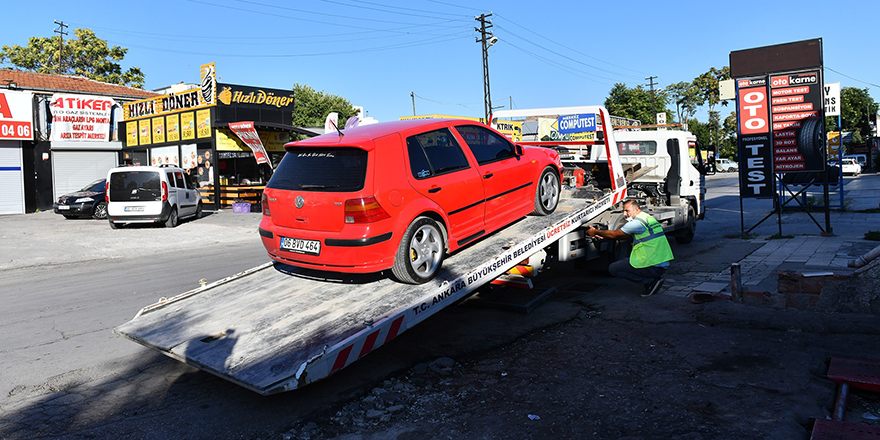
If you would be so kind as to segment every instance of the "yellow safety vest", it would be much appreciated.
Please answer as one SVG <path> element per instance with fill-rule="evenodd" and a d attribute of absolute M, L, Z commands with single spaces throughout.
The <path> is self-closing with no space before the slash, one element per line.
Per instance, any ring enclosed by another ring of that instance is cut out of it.
<path fill-rule="evenodd" d="M 634 217 L 633 221 L 637 221 L 645 227 L 645 231 L 639 234 L 633 235 L 633 248 L 630 257 L 630 264 L 635 268 L 643 268 L 653 266 L 673 259 L 674 258 L 669 244 L 667 240 L 661 224 L 651 216 L 642 211 L 641 213 Z"/>

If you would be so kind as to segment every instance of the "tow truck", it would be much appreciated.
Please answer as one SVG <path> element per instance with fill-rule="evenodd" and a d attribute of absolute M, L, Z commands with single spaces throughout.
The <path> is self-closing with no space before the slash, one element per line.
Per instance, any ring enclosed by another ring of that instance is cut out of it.
<path fill-rule="evenodd" d="M 584 242 L 581 226 L 587 224 L 608 226 L 608 212 L 627 197 L 627 183 L 613 132 L 584 143 L 599 151 L 591 164 L 583 163 L 581 167 L 592 171 L 591 184 L 566 190 L 556 211 L 547 217 L 528 216 L 448 257 L 436 279 L 418 286 L 401 284 L 383 275 L 355 276 L 313 271 L 270 262 L 169 298 L 164 298 L 140 310 L 132 320 L 115 328 L 116 333 L 175 359 L 264 395 L 293 390 L 329 376 L 388 343 L 397 336 L 518 267 L 551 254 L 567 260 L 581 256 L 595 257 L 610 250 L 608 243 Z M 602 127 L 612 127 L 608 112 L 601 106 L 559 108 L 558 114 L 592 114 Z"/>

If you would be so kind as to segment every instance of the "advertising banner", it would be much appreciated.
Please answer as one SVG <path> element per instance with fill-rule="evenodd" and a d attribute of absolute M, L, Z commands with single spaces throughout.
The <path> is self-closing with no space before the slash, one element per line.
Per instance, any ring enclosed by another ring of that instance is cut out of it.
<path fill-rule="evenodd" d="M 825 143 L 822 90 L 821 76 L 818 70 L 812 71 L 770 74 L 770 86 L 774 171 L 779 172 L 804 171 L 823 171 L 825 167 Z"/>
<path fill-rule="evenodd" d="M 737 80 L 738 147 L 740 162 L 740 193 L 742 198 L 772 198 L 774 194 L 774 184 L 775 180 L 773 175 L 769 112 L 769 100 L 767 94 L 767 78 L 741 79 Z"/>
<path fill-rule="evenodd" d="M 211 137 L 211 125 L 210 110 L 204 109 L 206 110 L 197 110 L 196 115 L 197 137 L 200 138 Z"/>
<path fill-rule="evenodd" d="M 137 121 L 125 122 L 126 130 L 126 145 L 130 147 L 131 146 L 138 146 L 138 125 Z"/>
<path fill-rule="evenodd" d="M 166 138 L 167 142 L 176 142 L 180 140 L 180 120 L 178 114 L 165 116 Z"/>
<path fill-rule="evenodd" d="M 5 140 L 33 140 L 33 96 L 31 92 L 22 92 L 5 90 L 0 93 L 0 139 Z"/>
<path fill-rule="evenodd" d="M 186 140 L 190 140 L 195 139 L 195 133 L 194 112 L 186 112 L 180 114 L 181 130 L 181 139 Z"/>
<path fill-rule="evenodd" d="M 160 147 L 152 148 L 150 152 L 151 158 L 150 162 L 152 166 L 169 165 L 179 166 L 179 159 L 177 154 L 178 150 L 177 146 L 168 146 L 166 147 Z"/>
<path fill-rule="evenodd" d="M 229 127 L 254 153 L 257 164 L 268 163 L 268 156 L 255 129 L 252 121 L 246 121 L 242 122 L 229 123 Z"/>
<path fill-rule="evenodd" d="M 841 105 L 840 96 L 840 82 L 834 83 L 824 83 L 824 106 L 825 116 L 840 116 L 841 112 L 840 105 Z"/>
<path fill-rule="evenodd" d="M 57 141 L 107 142 L 110 140 L 111 114 L 115 101 L 110 98 L 86 95 L 54 94 L 51 99 L 49 107 L 53 117 L 51 133 L 51 141 Z"/>

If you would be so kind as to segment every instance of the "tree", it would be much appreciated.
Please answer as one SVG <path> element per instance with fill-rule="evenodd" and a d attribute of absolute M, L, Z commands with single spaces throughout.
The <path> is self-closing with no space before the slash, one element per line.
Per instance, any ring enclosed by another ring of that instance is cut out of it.
<path fill-rule="evenodd" d="M 719 81 L 729 79 L 730 77 L 730 70 L 728 66 L 724 66 L 720 70 L 713 67 L 710 70 L 694 79 L 693 84 L 697 91 L 697 101 L 700 106 L 707 104 L 710 116 L 710 125 L 713 121 L 714 106 L 721 102 L 724 106 L 728 105 L 726 101 L 722 102 L 720 99 L 719 86 Z M 715 112 L 715 117 L 712 134 L 713 144 L 717 144 L 717 138 L 718 116 Z"/>
<path fill-rule="evenodd" d="M 853 87 L 843 87 L 841 90 L 841 124 L 844 131 L 853 131 L 853 143 L 858 144 L 864 143 L 866 137 L 870 135 L 871 131 L 871 124 L 880 107 L 869 94 L 868 88 L 861 89 Z M 826 120 L 827 131 L 840 131 L 837 126 L 837 118 L 829 117 Z"/>
<path fill-rule="evenodd" d="M 724 120 L 721 133 L 721 139 L 718 148 L 718 153 L 719 157 L 733 158 L 738 157 L 737 134 L 737 121 L 736 112 L 732 111 Z"/>
<path fill-rule="evenodd" d="M 297 83 L 293 87 L 295 102 L 295 106 L 292 123 L 294 126 L 307 127 L 315 127 L 319 126 L 323 127 L 327 115 L 332 112 L 337 112 L 340 128 L 344 127 L 345 121 L 349 118 L 357 115 L 357 111 L 348 100 L 336 95 L 327 94 L 323 91 L 318 92 L 311 87 Z"/>
<path fill-rule="evenodd" d="M 66 39 L 62 47 L 60 65 L 58 51 L 61 42 L 60 37 L 31 37 L 26 47 L 16 45 L 10 46 L 4 45 L 0 51 L 0 63 L 9 64 L 20 69 L 42 73 L 53 73 L 83 76 L 98 81 L 142 88 L 145 78 L 139 67 L 132 67 L 123 72 L 120 63 L 129 49 L 118 46 L 109 47 L 106 41 L 99 38 L 91 30 L 82 28 L 74 30 L 74 38 Z"/>
<path fill-rule="evenodd" d="M 655 119 L 655 115 L 652 104 L 651 93 L 640 86 L 633 88 L 628 88 L 624 83 L 616 83 L 611 90 L 608 97 L 605 101 L 604 105 L 611 115 L 640 120 L 643 125 L 647 125 L 654 124 Z M 654 104 L 659 112 L 665 112 L 667 115 L 667 121 L 670 122 L 674 121 L 674 115 L 666 107 L 668 102 L 668 98 L 665 92 L 661 90 L 655 90 Z"/>
<path fill-rule="evenodd" d="M 692 83 L 683 81 L 678 83 L 672 84 L 665 88 L 664 91 L 670 99 L 676 106 L 676 112 L 678 116 L 678 121 L 687 121 L 691 119 L 696 112 L 699 105 L 698 89 Z"/>

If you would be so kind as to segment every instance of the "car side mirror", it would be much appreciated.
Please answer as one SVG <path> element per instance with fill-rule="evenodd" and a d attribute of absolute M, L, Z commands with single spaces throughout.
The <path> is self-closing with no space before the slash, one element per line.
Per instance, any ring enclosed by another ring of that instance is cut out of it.
<path fill-rule="evenodd" d="M 520 145 L 516 144 L 515 147 L 515 155 L 517 156 L 521 156 L 524 154 L 523 147 Z"/>

